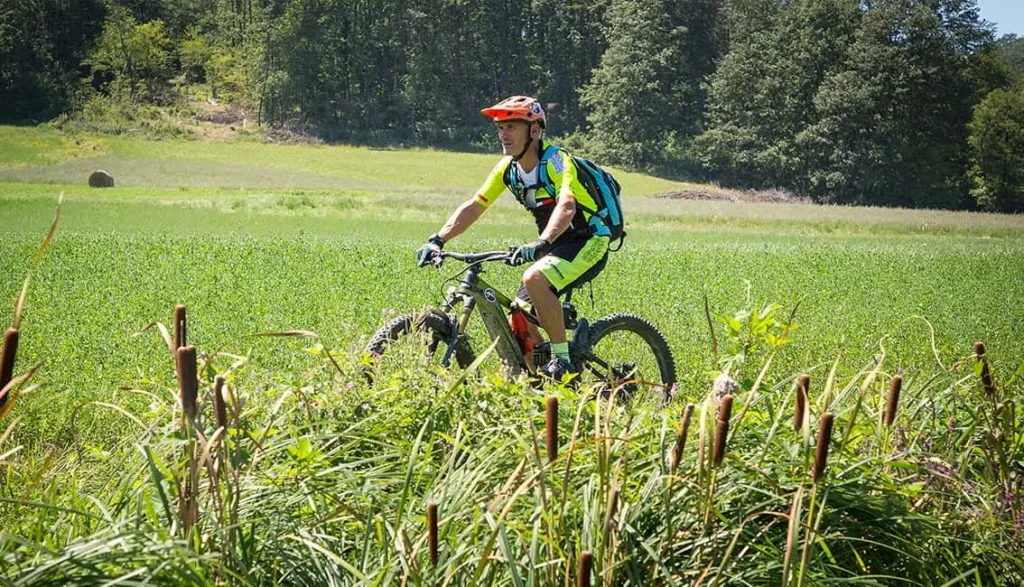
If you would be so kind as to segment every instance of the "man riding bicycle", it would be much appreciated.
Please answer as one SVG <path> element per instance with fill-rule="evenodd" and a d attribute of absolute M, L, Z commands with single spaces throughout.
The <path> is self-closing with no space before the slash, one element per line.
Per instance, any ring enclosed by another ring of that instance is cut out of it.
<path fill-rule="evenodd" d="M 579 179 L 575 162 L 567 152 L 555 146 L 544 144 L 542 138 L 546 123 L 546 115 L 540 103 L 533 97 L 513 96 L 480 111 L 495 122 L 504 156 L 493 169 L 475 196 L 459 206 L 441 229 L 415 252 L 420 267 L 429 264 L 447 243 L 470 227 L 507 188 L 534 216 L 539 234 L 538 239 L 514 248 L 508 261 L 510 265 L 531 264 L 524 273 L 515 302 L 520 309 L 535 316 L 547 334 L 551 345 L 552 360 L 540 369 L 541 373 L 556 380 L 578 368 L 571 361 L 559 295 L 594 278 L 606 265 L 611 235 L 610 229 L 596 212 L 598 205 Z M 531 334 L 536 344 L 541 342 L 539 332 L 531 324 Z"/>

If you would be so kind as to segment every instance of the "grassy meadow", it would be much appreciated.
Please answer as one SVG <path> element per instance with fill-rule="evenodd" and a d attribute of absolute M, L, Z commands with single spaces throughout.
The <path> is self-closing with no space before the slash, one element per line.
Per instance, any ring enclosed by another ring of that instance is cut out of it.
<path fill-rule="evenodd" d="M 17 373 L 44 361 L 0 425 L 0 581 L 12 584 L 100 584 L 119 576 L 129 584 L 562 584 L 574 581 L 583 549 L 594 554 L 594 584 L 1022 584 L 1019 542 L 1024 511 L 1024 433 L 1016 422 L 1024 354 L 1024 218 L 989 214 L 679 200 L 657 197 L 692 185 L 621 171 L 629 235 L 602 275 L 575 299 L 580 314 L 592 319 L 618 311 L 640 314 L 662 329 L 675 354 L 680 392 L 666 409 L 587 401 L 585 391 L 557 386 L 542 391 L 502 378 L 492 357 L 464 385 L 415 361 L 367 386 L 357 375 L 366 339 L 390 316 L 442 302 L 446 279 L 460 268 L 415 269 L 412 252 L 482 180 L 497 156 L 418 150 L 266 145 L 251 141 L 144 141 L 123 137 L 67 137 L 46 128 L 0 127 L 0 292 L 6 292 L 0 323 L 11 323 L 16 299 L 53 216 L 58 194 L 65 194 L 55 238 L 32 274 L 20 330 Z M 713 314 L 731 315 L 777 302 L 779 319 L 796 312 L 788 343 L 774 351 L 759 332 L 715 330 L 722 352 L 746 339 L 757 343 L 733 371 L 739 383 L 728 457 L 717 465 L 710 456 L 717 404 L 708 392 L 719 369 L 703 307 L 705 296 Z M 231 422 L 221 434 L 209 414 L 182 427 L 174 360 L 153 321 L 170 325 L 176 303 L 188 307 L 188 340 L 202 353 L 204 398 L 215 374 L 227 377 Z M 531 238 L 532 222 L 508 194 L 450 249 L 464 251 L 503 248 Z M 826 411 L 836 418 L 830 478 L 820 484 L 809 477 L 818 420 Z M 563 453 L 553 464 L 542 461 L 544 396 L 558 395 Z M 425 533 L 427 503 L 440 504 L 441 559 L 431 565 Z M 903 378 L 901 413 L 894 428 L 882 425 L 891 376 Z M 806 420 L 793 431 L 795 377 L 810 375 Z M 681 462 L 668 462 L 688 403 L 697 406 Z M 996 388 L 981 386 L 973 342 L 984 341 Z M 512 294 L 522 270 L 494 266 L 487 279 Z M 94 168 L 112 172 L 117 188 L 89 189 L 85 180 Z M 288 330 L 314 331 L 317 337 L 253 337 Z"/>

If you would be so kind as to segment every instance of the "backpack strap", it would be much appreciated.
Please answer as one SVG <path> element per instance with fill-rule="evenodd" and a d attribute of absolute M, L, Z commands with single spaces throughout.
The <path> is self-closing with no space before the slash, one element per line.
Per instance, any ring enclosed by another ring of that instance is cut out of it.
<path fill-rule="evenodd" d="M 538 163 L 538 183 L 543 186 L 548 193 L 549 197 L 553 198 L 556 193 L 556 189 L 547 172 L 547 165 L 549 161 L 560 149 L 554 145 L 547 145 L 542 153 Z M 516 170 L 516 161 L 510 161 L 503 174 L 503 180 L 506 186 L 515 196 L 520 203 L 525 205 L 524 195 L 527 187 L 536 187 L 534 186 L 526 186 L 521 180 Z"/>
<path fill-rule="evenodd" d="M 548 192 L 550 197 L 554 197 L 556 192 L 555 188 L 548 175 L 547 169 L 547 165 L 550 159 L 560 150 L 556 145 L 548 145 L 545 149 L 540 158 L 539 164 L 538 177 L 540 184 L 543 185 Z"/>
<path fill-rule="evenodd" d="M 503 180 L 507 188 L 511 188 L 515 182 L 516 176 L 514 170 L 514 166 L 515 162 L 512 160 L 510 160 L 503 173 Z"/>
<path fill-rule="evenodd" d="M 617 246 L 614 248 L 611 247 L 611 243 L 609 243 L 609 251 L 613 252 L 617 252 L 621 249 L 624 244 L 624 241 L 627 234 L 624 230 L 617 240 Z"/>
<path fill-rule="evenodd" d="M 525 185 L 521 182 L 515 167 L 515 161 L 511 160 L 505 170 L 502 177 L 504 183 L 506 187 L 520 203 L 523 203 L 523 194 L 525 191 Z"/>

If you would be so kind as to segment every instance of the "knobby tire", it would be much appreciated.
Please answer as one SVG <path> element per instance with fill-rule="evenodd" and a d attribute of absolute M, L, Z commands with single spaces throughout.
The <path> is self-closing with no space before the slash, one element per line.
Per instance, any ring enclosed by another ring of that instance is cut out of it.
<path fill-rule="evenodd" d="M 438 308 L 430 307 L 423 311 L 401 315 L 384 324 L 371 338 L 364 351 L 375 357 L 384 356 L 390 344 L 413 332 L 424 332 L 429 334 L 430 346 L 434 347 L 434 356 L 441 357 L 446 352 L 450 339 L 452 324 L 451 317 Z M 465 336 L 460 336 L 456 343 L 456 348 L 453 355 L 457 364 L 464 369 L 470 366 L 475 358 L 475 354 Z M 367 377 L 372 379 L 372 375 L 367 372 Z"/>
<path fill-rule="evenodd" d="M 590 326 L 590 338 L 589 345 L 596 356 L 600 357 L 600 340 L 613 333 L 623 331 L 630 332 L 637 335 L 646 343 L 647 348 L 636 352 L 641 353 L 652 353 L 659 368 L 660 384 L 664 386 L 662 401 L 667 401 L 671 399 L 670 395 L 676 382 L 676 373 L 674 359 L 664 335 L 652 324 L 645 319 L 635 315 L 623 313 L 617 313 L 599 319 Z"/>

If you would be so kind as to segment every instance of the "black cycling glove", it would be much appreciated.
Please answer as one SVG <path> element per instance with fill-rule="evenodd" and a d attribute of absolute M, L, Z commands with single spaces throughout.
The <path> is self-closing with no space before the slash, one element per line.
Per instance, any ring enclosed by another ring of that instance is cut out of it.
<path fill-rule="evenodd" d="M 544 239 L 539 239 L 514 248 L 510 257 L 507 263 L 514 266 L 532 262 L 547 255 L 551 248 L 551 243 Z"/>
<path fill-rule="evenodd" d="M 415 253 L 418 267 L 422 267 L 431 262 L 436 255 L 441 252 L 446 242 L 442 237 L 435 233 L 428 238 L 426 242 Z"/>

